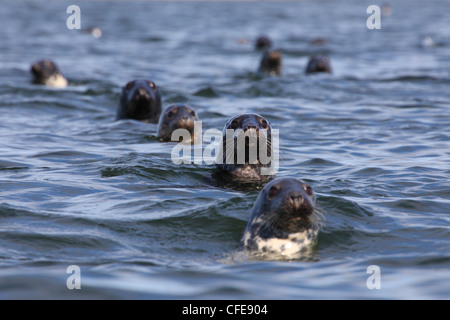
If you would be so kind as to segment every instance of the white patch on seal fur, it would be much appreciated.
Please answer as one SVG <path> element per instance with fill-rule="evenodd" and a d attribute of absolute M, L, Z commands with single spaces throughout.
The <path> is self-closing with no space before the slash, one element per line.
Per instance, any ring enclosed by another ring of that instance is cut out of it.
<path fill-rule="evenodd" d="M 57 88 L 64 88 L 68 86 L 68 81 L 60 74 L 56 74 L 58 75 L 53 75 L 48 79 L 45 81 L 45 85 Z"/>
<path fill-rule="evenodd" d="M 302 252 L 311 248 L 315 244 L 318 233 L 318 229 L 314 230 L 310 230 L 302 232 L 289 234 L 286 239 L 274 238 L 263 239 L 258 235 L 252 237 L 252 233 L 247 229 L 244 233 L 242 239 L 244 246 L 248 248 L 249 241 L 253 241 L 257 248 L 254 250 L 257 255 L 264 254 L 280 256 L 284 258 L 292 258 L 300 256 Z"/>

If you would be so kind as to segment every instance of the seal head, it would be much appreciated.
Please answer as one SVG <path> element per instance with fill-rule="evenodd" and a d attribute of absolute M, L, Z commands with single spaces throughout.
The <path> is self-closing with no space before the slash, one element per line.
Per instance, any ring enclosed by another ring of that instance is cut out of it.
<path fill-rule="evenodd" d="M 190 141 L 182 141 L 185 143 L 193 143 L 195 139 L 194 134 L 194 122 L 199 120 L 196 113 L 194 109 L 184 104 L 176 104 L 170 106 L 165 109 L 161 116 L 159 120 L 157 134 L 157 138 L 163 141 L 171 141 L 172 133 L 177 129 L 186 129 L 190 134 Z"/>
<path fill-rule="evenodd" d="M 159 90 L 155 83 L 149 80 L 140 79 L 138 80 L 134 80 L 129 82 L 123 87 L 120 99 L 120 104 L 118 109 L 116 118 L 117 120 L 124 119 L 132 119 L 150 123 L 157 123 L 161 114 L 161 99 Z"/>
<path fill-rule="evenodd" d="M 282 63 L 282 55 L 280 51 L 276 50 L 266 50 L 263 55 L 261 59 L 259 68 L 258 72 L 266 74 L 272 76 L 279 76 L 281 75 Z"/>
<path fill-rule="evenodd" d="M 255 49 L 259 50 L 263 50 L 271 48 L 272 44 L 272 42 L 270 38 L 266 36 L 263 35 L 258 37 L 255 42 Z"/>
<path fill-rule="evenodd" d="M 257 114 L 250 113 L 237 115 L 228 120 L 223 129 L 221 145 L 216 160 L 217 176 L 227 181 L 250 185 L 264 183 L 273 178 L 273 175 L 267 174 L 261 169 L 265 168 L 270 172 L 272 157 L 272 142 L 271 125 L 265 118 Z"/>
<path fill-rule="evenodd" d="M 279 178 L 271 181 L 265 186 L 259 194 L 252 210 L 251 216 L 242 237 L 241 241 L 245 250 L 251 254 L 257 256 L 267 256 L 273 258 L 296 258 L 301 257 L 305 250 L 310 249 L 314 244 L 318 235 L 320 216 L 315 206 L 315 196 L 314 192 L 310 186 L 304 182 L 295 178 Z"/>
<path fill-rule="evenodd" d="M 313 55 L 315 56 L 311 56 L 309 60 L 305 72 L 308 74 L 321 72 L 330 73 L 332 72 L 330 59 L 326 56 L 322 55 Z"/>
<path fill-rule="evenodd" d="M 67 87 L 68 83 L 67 79 L 64 78 L 56 64 L 50 60 L 46 59 L 42 60 L 33 63 L 30 70 L 33 76 L 33 83 L 38 84 L 46 85 L 52 87 L 58 88 L 62 88 Z"/>

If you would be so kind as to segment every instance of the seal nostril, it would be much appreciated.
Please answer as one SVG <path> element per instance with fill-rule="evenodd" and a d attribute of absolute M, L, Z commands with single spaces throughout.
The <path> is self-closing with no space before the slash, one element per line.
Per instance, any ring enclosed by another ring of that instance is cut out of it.
<path fill-rule="evenodd" d="M 289 199 L 291 203 L 294 207 L 294 208 L 299 209 L 303 203 L 304 198 L 303 197 L 301 194 L 295 193 L 296 194 L 291 194 L 289 197 Z"/>
<path fill-rule="evenodd" d="M 139 94 L 137 95 L 144 96 L 148 93 L 147 92 L 144 88 L 139 88 L 137 93 Z"/>

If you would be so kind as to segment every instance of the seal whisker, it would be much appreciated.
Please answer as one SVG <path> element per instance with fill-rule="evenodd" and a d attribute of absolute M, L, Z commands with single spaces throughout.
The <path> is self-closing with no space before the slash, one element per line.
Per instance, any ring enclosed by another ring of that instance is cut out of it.
<path fill-rule="evenodd" d="M 311 218 L 311 220 L 315 226 L 319 227 L 320 228 L 324 228 L 326 223 L 325 212 L 323 209 L 319 208 L 316 207 L 314 210 L 314 214 Z"/>

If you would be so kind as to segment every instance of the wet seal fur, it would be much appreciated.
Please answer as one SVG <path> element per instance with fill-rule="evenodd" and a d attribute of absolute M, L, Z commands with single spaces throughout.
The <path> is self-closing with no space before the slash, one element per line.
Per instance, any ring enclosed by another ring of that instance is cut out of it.
<path fill-rule="evenodd" d="M 67 87 L 68 83 L 67 79 L 62 75 L 59 69 L 55 63 L 50 60 L 46 59 L 42 60 L 36 62 L 32 64 L 30 70 L 33 76 L 33 84 L 40 84 L 52 87 L 59 88 L 63 88 Z"/>
<path fill-rule="evenodd" d="M 157 123 L 161 114 L 162 109 L 161 104 L 161 99 L 158 87 L 156 85 L 153 81 L 144 79 L 139 79 L 128 82 L 123 88 L 120 99 L 120 104 L 117 111 L 116 120 L 127 119 L 132 119 L 150 123 Z"/>
<path fill-rule="evenodd" d="M 237 115 L 228 120 L 224 127 L 222 134 L 221 149 L 219 146 L 219 151 L 216 160 L 216 171 L 214 176 L 226 184 L 235 187 L 257 186 L 265 183 L 273 178 L 273 175 L 265 175 L 261 174 L 261 168 L 270 168 L 271 162 L 267 164 L 261 163 L 260 152 L 260 148 L 261 144 L 267 144 L 267 158 L 272 157 L 272 144 L 271 125 L 265 118 L 257 114 L 251 113 Z M 227 129 L 234 129 L 233 144 L 234 148 L 233 159 L 227 159 L 227 148 L 232 147 L 227 144 L 226 137 Z M 244 163 L 238 163 L 238 152 L 243 150 L 238 150 L 239 140 L 245 138 L 245 159 Z M 250 159 L 250 148 L 256 147 L 256 159 Z M 252 144 L 257 142 L 257 147 Z"/>
<path fill-rule="evenodd" d="M 305 73 L 309 74 L 314 73 L 324 72 L 327 73 L 332 73 L 331 63 L 329 57 L 328 57 L 324 55 L 313 55 L 315 56 L 311 56 L 309 60 L 306 68 Z"/>
<path fill-rule="evenodd" d="M 272 76 L 279 76 L 281 75 L 282 65 L 282 55 L 280 51 L 278 50 L 266 50 L 263 54 L 263 55 L 261 59 L 259 68 L 258 72 Z"/>
<path fill-rule="evenodd" d="M 314 192 L 311 187 L 301 180 L 294 178 L 279 178 L 271 181 L 265 186 L 259 194 L 253 207 L 251 215 L 241 240 L 242 246 L 250 256 L 255 257 L 277 259 L 292 259 L 301 258 L 305 253 L 309 253 L 316 243 L 322 216 L 315 207 L 316 200 Z"/>
<path fill-rule="evenodd" d="M 177 129 L 185 129 L 189 131 L 191 135 L 190 141 L 182 141 L 185 143 L 194 143 L 195 139 L 194 122 L 199 120 L 197 115 L 194 109 L 184 104 L 175 104 L 166 108 L 160 117 L 158 125 L 157 134 L 157 138 L 162 141 L 171 141 L 172 133 Z"/>

